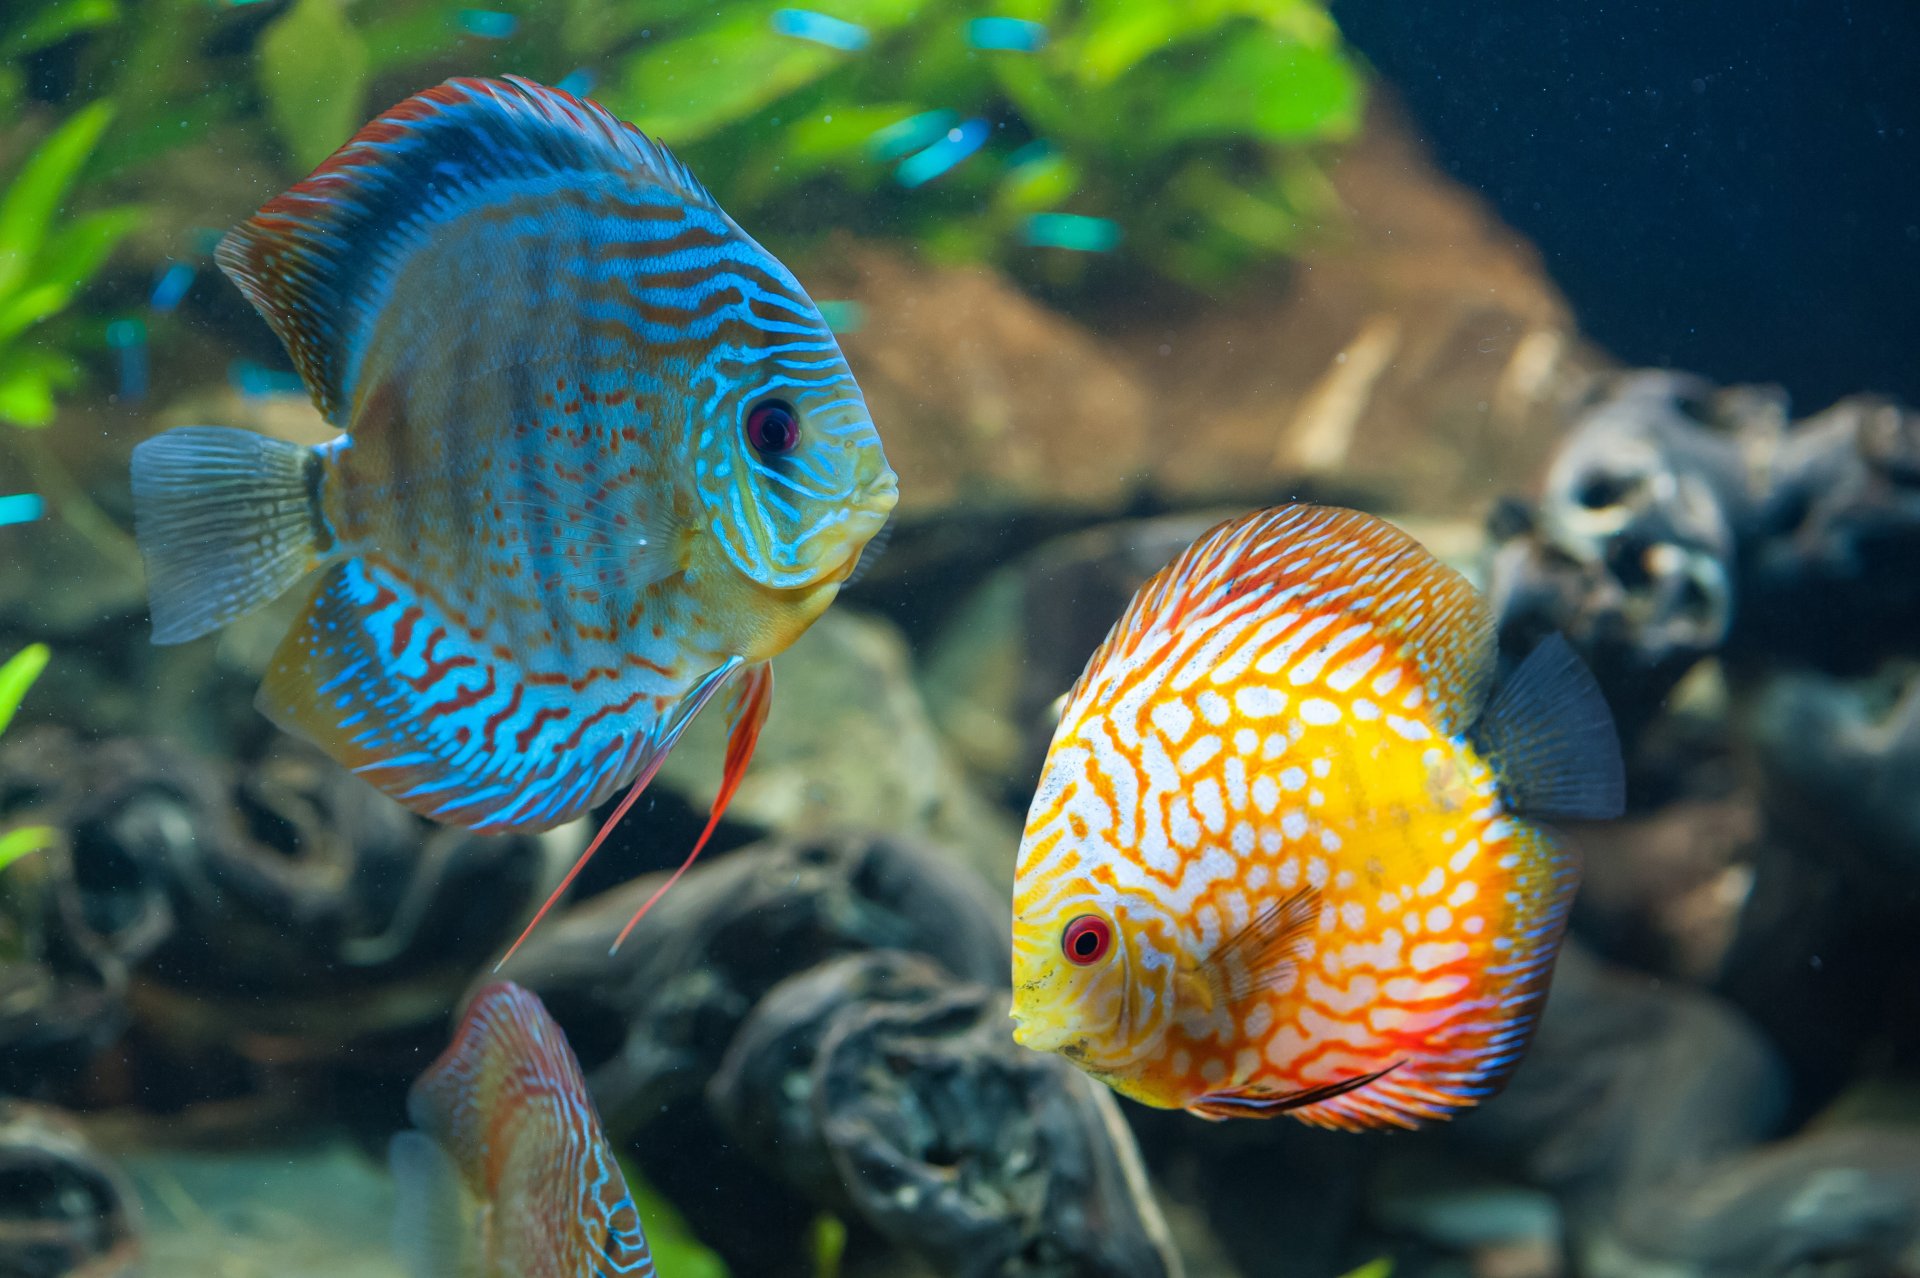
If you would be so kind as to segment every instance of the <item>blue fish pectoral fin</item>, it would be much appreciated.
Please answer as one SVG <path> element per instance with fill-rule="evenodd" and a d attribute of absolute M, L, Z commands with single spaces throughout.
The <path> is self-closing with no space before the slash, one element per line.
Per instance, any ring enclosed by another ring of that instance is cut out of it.
<path fill-rule="evenodd" d="M 316 450 L 235 428 L 189 427 L 172 430 L 136 445 L 131 458 L 136 538 L 145 564 L 155 644 L 181 643 L 206 634 L 282 595 L 316 567 L 333 542 L 317 503 L 323 466 Z"/>
<path fill-rule="evenodd" d="M 466 1278 L 474 1272 L 477 1256 L 477 1233 L 468 1194 L 450 1157 L 433 1141 L 418 1130 L 397 1133 L 389 1144 L 389 1166 L 395 1183 L 396 1207 L 392 1241 L 395 1252 L 409 1278 Z"/>
<path fill-rule="evenodd" d="M 1245 927 L 1221 941 L 1200 967 L 1206 988 L 1233 1005 L 1260 991 L 1272 989 L 1284 984 L 1293 974 L 1310 936 L 1319 924 L 1321 893 L 1309 885 L 1287 896 L 1266 901 Z"/>
<path fill-rule="evenodd" d="M 1621 749 L 1611 715 L 1597 682 L 1567 641 L 1557 633 L 1539 644 L 1501 687 L 1472 735 L 1476 746 L 1489 759 L 1514 811 L 1535 818 L 1606 819 L 1618 816 L 1624 808 L 1625 782 Z"/>
<path fill-rule="evenodd" d="M 721 820 L 749 764 L 771 703 L 773 676 L 770 663 L 763 662 L 746 667 L 744 674 L 736 681 L 729 712 L 731 724 L 722 780 L 710 809 L 709 819 L 693 847 L 679 868 L 638 909 L 615 939 L 609 953 L 616 952 L 647 912 L 679 879 L 696 860 Z"/>
<path fill-rule="evenodd" d="M 1187 1105 L 1188 1111 L 1207 1118 L 1218 1119 L 1241 1117 L 1268 1118 L 1321 1103 L 1350 1093 L 1383 1079 L 1399 1067 L 1400 1061 L 1380 1070 L 1356 1075 L 1318 1086 L 1289 1092 L 1268 1092 L 1251 1089 L 1238 1089 L 1205 1094 Z"/>
<path fill-rule="evenodd" d="M 687 693 L 642 752 L 639 770 L 626 796 L 599 829 L 594 838 L 494 966 L 495 973 L 501 969 L 566 892 L 650 782 L 670 750 L 697 714 L 746 664 L 742 657 L 734 656 L 707 674 Z M 699 853 L 725 805 L 718 802 L 707 827 L 684 864 L 647 901 L 615 942 L 616 949 L 641 915 L 681 876 Z M 750 668 L 755 672 L 769 669 L 763 664 Z M 769 696 L 771 685 L 769 672 L 766 685 Z"/>
<path fill-rule="evenodd" d="M 273 655 L 256 704 L 277 726 L 309 740 L 400 802 L 432 819 L 485 832 L 547 829 L 580 816 L 612 793 L 630 772 L 632 758 L 651 727 L 644 713 L 610 691 L 599 696 L 538 685 L 510 654 L 478 642 L 433 599 L 417 591 L 377 560 L 361 557 L 337 562 L 321 572 L 306 605 Z"/>

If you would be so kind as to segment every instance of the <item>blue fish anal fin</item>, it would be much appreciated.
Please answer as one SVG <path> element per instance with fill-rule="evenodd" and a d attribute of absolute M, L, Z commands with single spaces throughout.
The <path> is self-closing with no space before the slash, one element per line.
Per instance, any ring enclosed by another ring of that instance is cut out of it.
<path fill-rule="evenodd" d="M 365 126 L 309 177 L 269 203 L 221 240 L 215 258 L 279 335 L 323 415 L 343 428 L 354 401 L 354 353 L 363 345 L 367 323 L 381 310 L 402 258 L 419 245 L 431 226 L 541 183 L 579 188 L 610 182 L 631 196 L 718 210 L 711 197 L 668 150 L 594 104 L 520 78 L 455 79 L 404 100 Z M 488 282 L 483 273 L 449 286 L 476 290 L 466 301 L 480 307 Z"/>
<path fill-rule="evenodd" d="M 394 1135 L 389 1146 L 389 1166 L 395 1183 L 396 1211 L 393 1228 L 393 1248 L 409 1278 L 464 1278 L 472 1272 L 477 1231 L 468 1197 L 457 1170 L 446 1152 L 420 1131 L 404 1131 Z"/>
<path fill-rule="evenodd" d="M 687 692 L 669 717 L 659 722 L 655 733 L 642 749 L 635 778 L 625 797 L 600 827 L 591 841 L 493 967 L 499 973 L 566 892 L 649 784 L 668 753 L 701 710 L 747 664 L 735 654 L 706 675 Z M 680 868 L 652 894 L 619 935 L 612 947 L 616 950 L 638 920 L 676 882 L 696 858 L 717 825 L 733 787 L 725 782 L 713 807 L 708 824 Z M 771 692 L 771 674 L 765 663 L 752 668 L 749 701 L 759 694 L 760 706 L 751 730 L 755 738 L 765 713 L 765 702 Z M 733 747 L 730 743 L 728 776 L 737 784 L 738 775 L 732 767 Z M 747 755 L 751 755 L 751 741 L 747 742 Z"/>
<path fill-rule="evenodd" d="M 1477 749 L 1487 757 L 1503 787 L 1512 810 L 1526 816 L 1547 819 L 1607 819 L 1620 815 L 1625 801 L 1624 763 L 1612 716 L 1596 681 L 1567 641 L 1557 633 L 1539 644 L 1498 690 L 1471 736 Z"/>
<path fill-rule="evenodd" d="M 398 801 L 431 818 L 485 832 L 546 829 L 573 819 L 605 799 L 630 775 L 636 741 L 651 736 L 652 708 L 611 680 L 585 692 L 543 686 L 501 650 L 480 644 L 436 602 L 414 590 L 379 561 L 361 557 L 334 563 L 318 577 L 308 602 L 275 652 L 256 704 L 277 726 L 307 739 Z"/>
<path fill-rule="evenodd" d="M 172 430 L 136 445 L 131 459 L 136 538 L 144 560 L 155 644 L 180 643 L 205 635 L 277 598 L 310 573 L 332 547 L 333 538 L 318 504 L 324 468 L 317 450 L 242 430 L 219 427 L 189 427 Z"/>

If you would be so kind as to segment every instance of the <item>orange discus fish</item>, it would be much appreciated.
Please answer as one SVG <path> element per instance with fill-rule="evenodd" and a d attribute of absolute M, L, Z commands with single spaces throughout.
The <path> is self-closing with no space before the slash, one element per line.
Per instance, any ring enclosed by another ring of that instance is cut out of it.
<path fill-rule="evenodd" d="M 1623 766 L 1610 715 L 1588 671 L 1557 635 L 1536 649 L 1489 702 L 1496 648 L 1491 612 L 1465 580 L 1396 528 L 1358 511 L 1291 505 L 1220 524 L 1142 587 L 1070 692 L 1023 832 L 1014 901 L 1016 1039 L 1035 1050 L 1058 1052 L 1129 1098 L 1210 1118 L 1292 1116 L 1326 1128 L 1413 1127 L 1475 1105 L 1497 1092 L 1524 1053 L 1550 976 L 1578 873 L 1574 857 L 1531 818 L 1610 818 L 1623 807 Z"/>

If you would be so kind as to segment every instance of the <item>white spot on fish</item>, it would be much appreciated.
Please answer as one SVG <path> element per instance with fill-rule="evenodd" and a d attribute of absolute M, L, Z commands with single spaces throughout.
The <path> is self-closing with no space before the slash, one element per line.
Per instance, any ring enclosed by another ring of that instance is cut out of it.
<path fill-rule="evenodd" d="M 1293 766 L 1282 771 L 1279 778 L 1280 786 L 1288 791 L 1293 792 L 1303 789 L 1307 782 L 1307 773 L 1299 767 Z"/>
<path fill-rule="evenodd" d="M 1457 883 L 1447 898 L 1448 905 L 1455 908 L 1460 907 L 1472 901 L 1477 895 L 1479 889 L 1477 884 L 1471 880 L 1464 879 Z"/>
<path fill-rule="evenodd" d="M 1438 967 L 1460 961 L 1469 955 L 1469 947 L 1459 940 L 1426 941 L 1414 947 L 1410 955 L 1410 964 L 1416 972 L 1426 972 Z"/>
<path fill-rule="evenodd" d="M 1277 805 L 1279 796 L 1278 788 L 1272 776 L 1262 775 L 1254 779 L 1251 788 L 1251 797 L 1256 810 L 1263 815 L 1271 815 Z"/>
<path fill-rule="evenodd" d="M 1308 831 L 1308 820 L 1304 812 L 1294 809 L 1287 812 L 1282 819 L 1282 829 L 1286 838 L 1291 841 L 1302 839 Z"/>
<path fill-rule="evenodd" d="M 1285 709 L 1288 699 L 1286 695 L 1267 685 L 1254 684 L 1241 687 L 1235 694 L 1234 703 L 1240 714 L 1251 719 L 1264 719 L 1279 714 Z"/>
<path fill-rule="evenodd" d="M 1301 702 L 1298 713 L 1302 722 L 1314 726 L 1327 726 L 1338 722 L 1341 716 L 1339 709 L 1333 702 L 1323 698 L 1309 698 Z"/>
<path fill-rule="evenodd" d="M 1415 720 L 1396 715 L 1388 715 L 1386 721 L 1389 727 L 1404 739 L 1411 741 L 1429 740 L 1432 734 L 1425 724 Z"/>
<path fill-rule="evenodd" d="M 1225 828 L 1225 809 L 1219 783 L 1210 776 L 1197 784 L 1192 789 L 1193 805 L 1200 815 L 1209 833 L 1220 834 Z"/>
<path fill-rule="evenodd" d="M 1168 742 L 1176 745 L 1185 738 L 1193 723 L 1193 713 L 1182 700 L 1173 699 L 1159 702 L 1151 712 L 1151 720 Z"/>
<path fill-rule="evenodd" d="M 1446 877 L 1443 871 L 1438 867 L 1434 867 L 1420 884 L 1418 890 L 1419 894 L 1424 897 L 1434 896 L 1442 890 L 1446 883 Z"/>
<path fill-rule="evenodd" d="M 1366 920 L 1366 912 L 1364 906 L 1357 902 L 1349 901 L 1342 906 L 1342 921 L 1347 928 L 1354 931 L 1359 931 L 1364 928 Z"/>
<path fill-rule="evenodd" d="M 1202 716 L 1210 724 L 1217 727 L 1225 723 L 1230 713 L 1230 708 L 1226 699 L 1216 692 L 1209 689 L 1199 693 L 1196 698 L 1196 704 Z"/>
<path fill-rule="evenodd" d="M 1453 921 L 1452 912 L 1444 906 L 1436 906 L 1429 911 L 1426 918 L 1426 925 L 1429 932 L 1444 932 L 1451 929 Z"/>

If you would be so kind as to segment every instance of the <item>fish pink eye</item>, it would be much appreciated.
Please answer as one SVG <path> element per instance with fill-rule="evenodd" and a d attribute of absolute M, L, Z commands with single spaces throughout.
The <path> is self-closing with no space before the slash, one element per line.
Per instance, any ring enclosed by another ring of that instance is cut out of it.
<path fill-rule="evenodd" d="M 1094 915 L 1084 915 L 1076 918 L 1067 925 L 1062 940 L 1062 949 L 1069 961 L 1082 966 L 1093 964 L 1105 956 L 1111 945 L 1111 927 L 1105 919 Z"/>
<path fill-rule="evenodd" d="M 767 399 L 755 404 L 748 414 L 746 429 L 748 441 L 755 450 L 763 456 L 777 456 L 791 451 L 798 444 L 800 432 L 797 414 L 790 404 L 780 399 Z"/>

